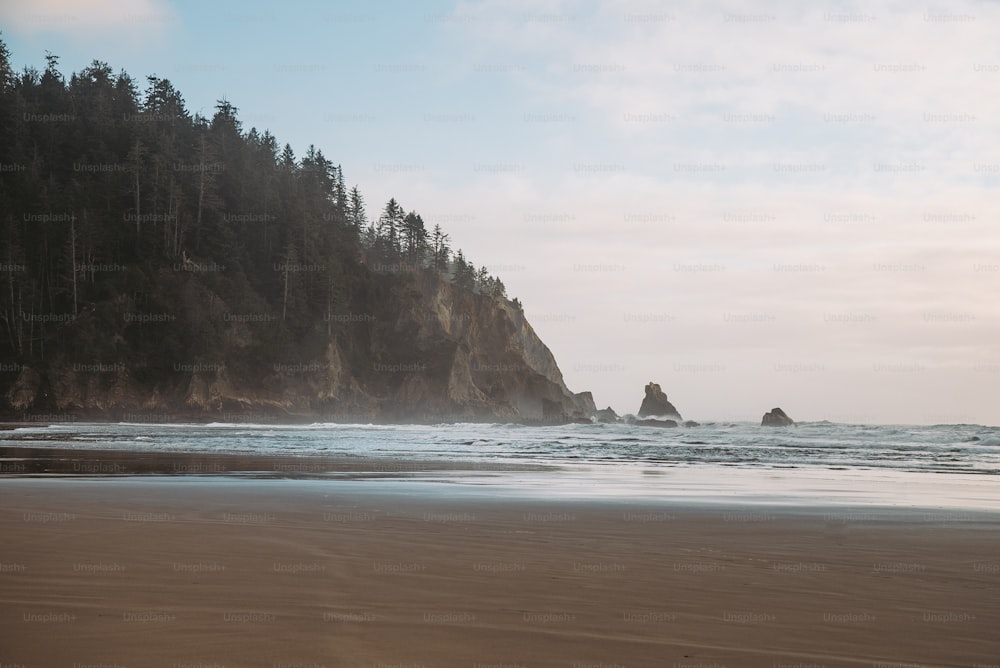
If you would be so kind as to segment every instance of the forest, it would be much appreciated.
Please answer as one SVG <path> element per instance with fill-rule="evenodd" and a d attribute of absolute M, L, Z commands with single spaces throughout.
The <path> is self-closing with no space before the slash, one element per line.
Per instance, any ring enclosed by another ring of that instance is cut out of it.
<path fill-rule="evenodd" d="M 312 144 L 300 156 L 265 129 L 244 129 L 232 102 L 220 99 L 211 118 L 188 112 L 183 96 L 167 79 L 149 75 L 142 83 L 100 61 L 65 78 L 56 55 L 47 54 L 45 68 L 14 72 L 8 47 L 0 40 L 0 368 L 4 377 L 26 366 L 43 365 L 56 350 L 68 361 L 103 365 L 141 358 L 148 374 L 177 360 L 213 360 L 225 333 L 209 300 L 224 304 L 224 318 L 264 318 L 275 321 L 257 353 L 263 358 L 288 359 L 276 351 L 293 349 L 312 337 L 332 336 L 350 324 L 352 296 L 369 288 L 367 276 L 387 273 L 403 283 L 434 273 L 470 292 L 507 300 L 503 283 L 453 249 L 449 234 L 392 198 L 371 217 L 359 187 L 347 187 L 343 169 Z"/>

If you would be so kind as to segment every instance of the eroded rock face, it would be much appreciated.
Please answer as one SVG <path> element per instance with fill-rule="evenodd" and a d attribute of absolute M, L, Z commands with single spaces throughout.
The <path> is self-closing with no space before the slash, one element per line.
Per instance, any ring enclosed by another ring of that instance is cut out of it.
<path fill-rule="evenodd" d="M 676 408 L 671 404 L 666 395 L 662 390 L 659 384 L 651 382 L 645 386 L 645 395 L 638 413 L 638 417 L 657 416 L 657 417 L 674 418 L 678 421 L 682 419 Z"/>
<path fill-rule="evenodd" d="M 790 426 L 794 426 L 795 422 L 780 408 L 774 408 L 769 412 L 764 414 L 762 419 L 761 426 L 774 426 L 779 427 Z"/>
<path fill-rule="evenodd" d="M 157 374 L 151 373 L 141 351 L 123 351 L 117 359 L 106 360 L 112 370 L 94 374 L 76 372 L 65 351 L 55 351 L 45 367 L 24 370 L 10 389 L 0 397 L 0 412 L 12 417 L 48 407 L 87 418 L 141 421 L 141 415 L 227 421 L 353 421 L 420 422 L 487 421 L 556 423 L 589 420 L 597 410 L 590 392 L 571 393 L 550 350 L 536 334 L 521 310 L 506 300 L 469 292 L 430 272 L 402 278 L 373 273 L 356 278 L 356 289 L 345 296 L 344 312 L 365 315 L 364 319 L 333 329 L 309 351 L 282 351 L 289 363 L 261 362 L 251 351 L 261 346 L 263 327 L 248 327 L 246 323 L 209 317 L 203 305 L 222 303 L 207 287 L 178 285 L 165 299 L 183 327 L 194 331 L 206 322 L 223 323 L 214 348 L 182 351 L 189 359 L 168 359 Z M 178 283 L 197 281 L 196 275 L 175 278 Z"/>

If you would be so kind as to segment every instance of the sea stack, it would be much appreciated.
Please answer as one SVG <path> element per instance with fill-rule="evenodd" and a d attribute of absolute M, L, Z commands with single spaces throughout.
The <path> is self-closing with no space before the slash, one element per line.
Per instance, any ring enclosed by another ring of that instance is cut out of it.
<path fill-rule="evenodd" d="M 651 382 L 645 386 L 645 395 L 638 413 L 638 417 L 655 416 L 660 417 L 673 418 L 679 421 L 682 419 L 676 408 L 671 404 L 666 395 L 658 384 Z"/>
<path fill-rule="evenodd" d="M 774 408 L 769 412 L 764 414 L 762 419 L 761 426 L 772 426 L 776 427 L 795 426 L 795 422 L 780 408 Z"/>

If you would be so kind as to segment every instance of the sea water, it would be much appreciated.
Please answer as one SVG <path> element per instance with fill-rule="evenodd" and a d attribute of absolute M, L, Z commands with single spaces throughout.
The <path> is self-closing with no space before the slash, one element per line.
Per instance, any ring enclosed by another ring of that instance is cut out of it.
<path fill-rule="evenodd" d="M 1000 428 L 977 425 L 859 425 L 817 422 L 785 428 L 765 428 L 753 423 L 720 422 L 691 427 L 661 428 L 619 424 L 588 424 L 553 426 L 464 423 L 428 425 L 317 424 L 301 425 L 226 423 L 197 424 L 63 423 L 0 432 L 0 446 L 190 455 L 223 454 L 281 458 L 284 463 L 300 458 L 353 461 L 351 473 L 318 472 L 311 476 L 291 475 L 310 471 L 286 465 L 259 472 L 274 477 L 349 479 L 370 485 L 415 481 L 446 487 L 456 493 L 501 488 L 532 495 L 616 498 L 651 496 L 746 502 L 822 502 L 1000 510 Z M 380 475 L 360 477 L 367 470 Z"/>

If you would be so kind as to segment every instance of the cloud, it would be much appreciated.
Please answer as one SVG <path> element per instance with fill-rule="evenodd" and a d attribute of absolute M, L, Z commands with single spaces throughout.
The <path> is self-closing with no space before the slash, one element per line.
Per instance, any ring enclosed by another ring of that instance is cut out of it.
<path fill-rule="evenodd" d="M 149 40 L 163 37 L 176 18 L 173 8 L 163 0 L 5 0 L 0 6 L 0 20 L 12 32 L 29 37 L 55 35 L 86 43 L 111 37 L 132 45 L 137 45 Z"/>
<path fill-rule="evenodd" d="M 789 159 L 830 156 L 832 173 L 851 173 L 876 161 L 932 157 L 938 164 L 949 157 L 940 149 L 946 147 L 960 168 L 983 146 L 983 140 L 1000 141 L 1000 98 L 981 95 L 983 89 L 1000 81 L 1000 47 L 989 29 L 1000 20 L 1000 4 L 970 1 L 951 3 L 941 12 L 912 7 L 909 3 L 880 4 L 877 12 L 862 3 L 824 2 L 805 12 L 788 3 L 773 3 L 765 10 L 750 12 L 736 3 L 716 1 L 667 10 L 660 4 L 600 2 L 592 13 L 575 12 L 559 2 L 540 13 L 517 3 L 490 1 L 474 5 L 477 19 L 462 27 L 481 54 L 493 45 L 492 60 L 505 61 L 528 53 L 536 64 L 523 75 L 525 89 L 567 106 L 581 106 L 596 113 L 622 139 L 642 140 L 648 152 L 686 153 L 724 149 L 738 160 L 747 158 L 739 149 L 746 144 L 787 151 Z M 877 140 L 867 144 L 868 164 L 853 164 L 842 150 L 843 138 L 861 134 Z"/>
<path fill-rule="evenodd" d="M 797 412 L 821 419 L 835 410 L 873 420 L 927 421 L 938 406 L 937 386 L 960 387 L 953 399 L 994 424 L 1000 416 L 983 398 L 996 357 L 994 336 L 1000 317 L 990 293 L 1000 288 L 1000 248 L 995 191 L 1000 175 L 1000 98 L 982 95 L 1000 82 L 1000 45 L 990 31 L 1000 20 L 1000 4 L 969 0 L 949 3 L 939 10 L 900 3 L 823 2 L 805 9 L 790 3 L 768 3 L 762 10 L 723 0 L 667 8 L 662 2 L 598 2 L 581 12 L 578 4 L 551 2 L 540 12 L 530 0 L 485 0 L 455 10 L 466 18 L 454 38 L 484 63 L 531 63 L 510 79 L 534 104 L 570 119 L 545 125 L 549 136 L 523 153 L 528 169 L 519 179 L 463 186 L 425 184 L 415 201 L 447 201 L 486 212 L 477 224 L 481 247 L 468 254 L 499 265 L 521 262 L 527 268 L 503 279 L 523 300 L 545 341 L 557 352 L 570 387 L 593 389 L 601 401 L 629 411 L 644 382 L 659 379 L 697 415 L 717 415 L 721 405 L 751 416 L 764 396 L 800 401 Z"/>

